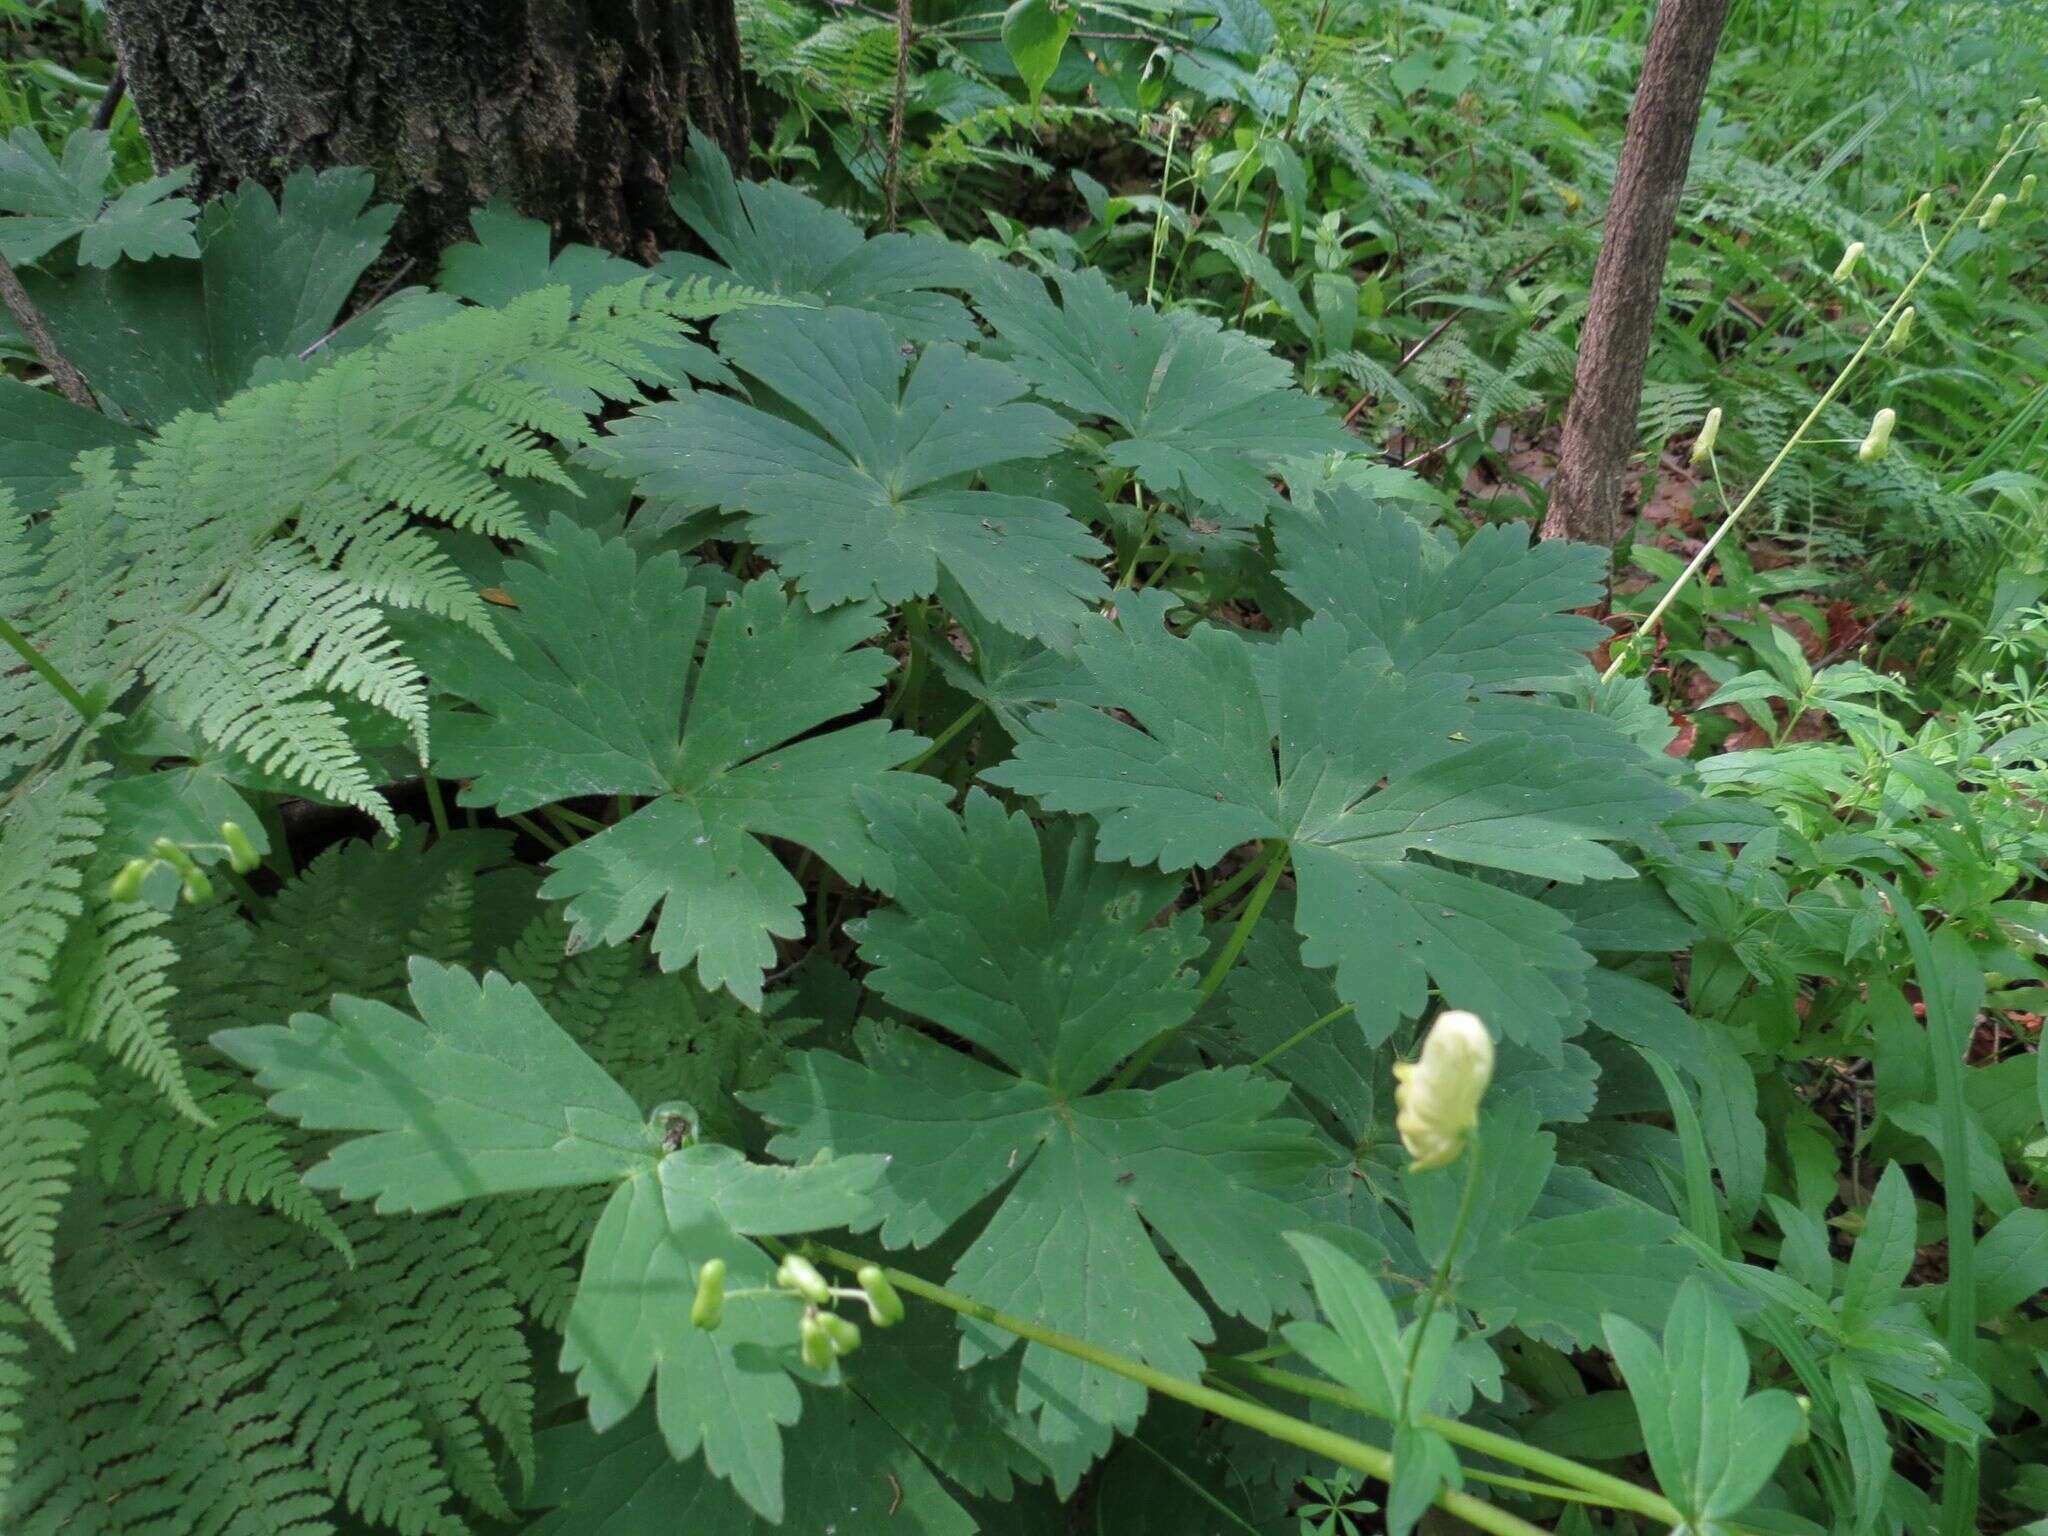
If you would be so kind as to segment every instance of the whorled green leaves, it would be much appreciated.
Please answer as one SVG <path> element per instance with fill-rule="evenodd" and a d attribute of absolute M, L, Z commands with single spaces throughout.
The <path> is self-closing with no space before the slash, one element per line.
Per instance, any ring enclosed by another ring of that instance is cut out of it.
<path fill-rule="evenodd" d="M 750 1102 L 784 1131 L 771 1146 L 785 1157 L 876 1152 L 891 1159 L 868 1218 L 889 1245 L 928 1246 L 999 1189 L 1003 1198 L 953 1270 L 954 1284 L 975 1298 L 1187 1376 L 1198 1375 L 1211 1320 L 1154 1244 L 1164 1244 L 1221 1309 L 1263 1325 L 1301 1300 L 1281 1234 L 1294 1220 L 1282 1197 L 1328 1155 L 1305 1123 L 1273 1118 L 1285 1086 L 1241 1070 L 1194 1072 L 1157 1091 L 1098 1091 L 1116 1061 L 1190 1016 L 1197 996 L 1187 966 L 1200 942 L 1189 920 L 1151 927 L 1174 884 L 1094 862 L 1085 838 L 1042 840 L 1029 821 L 976 792 L 962 821 L 940 808 L 873 806 L 877 834 L 898 870 L 895 908 L 869 919 L 860 936 L 871 987 L 891 1003 L 988 1052 L 998 1068 L 903 1027 L 863 1026 L 860 1060 L 814 1051 Z M 1143 1410 L 1143 1389 L 1050 1349 L 1026 1347 L 1018 1401 L 1049 1443 L 1097 1454 Z M 962 1343 L 965 1363 L 1005 1351 L 1015 1340 L 973 1324 Z"/>
<path fill-rule="evenodd" d="M 509 564 L 502 585 L 515 606 L 501 624 L 504 653 L 464 637 L 435 648 L 436 682 L 475 709 L 446 709 L 434 723 L 441 771 L 470 780 L 462 800 L 512 813 L 586 795 L 646 797 L 639 810 L 556 856 L 543 895 L 565 900 L 574 935 L 610 944 L 628 939 L 659 909 L 652 945 L 665 970 L 694 964 L 702 984 L 760 1006 L 762 973 L 774 963 L 774 939 L 801 935 L 802 889 L 763 838 L 783 839 L 813 851 L 849 882 L 887 886 L 888 864 L 854 804 L 857 790 L 905 804 L 944 794 L 937 780 L 890 771 L 918 753 L 923 739 L 876 719 L 819 732 L 872 699 L 892 665 L 884 652 L 863 645 L 881 626 L 873 607 L 855 604 L 817 613 L 789 600 L 774 579 L 756 580 L 715 606 L 672 553 L 642 560 L 624 540 L 606 540 L 557 518 L 536 564 Z"/>
<path fill-rule="evenodd" d="M 1218 625 L 1196 624 L 1183 639 L 1168 631 L 1171 598 L 1147 592 L 1123 601 L 1116 626 L 1099 620 L 1083 631 L 1074 655 L 1098 697 L 1117 705 L 1117 713 L 1069 703 L 1027 717 L 1017 755 L 984 776 L 1056 810 L 1084 812 L 1101 822 L 1100 856 L 1173 870 L 1215 864 L 1233 847 L 1254 839 L 1285 844 L 1297 883 L 1295 920 L 1309 967 L 1335 966 L 1338 990 L 1375 1042 L 1424 1010 L 1432 983 L 1450 1005 L 1469 1009 L 1552 1059 L 1583 1016 L 1583 972 L 1592 965 L 1563 914 L 1476 872 L 1491 871 L 1569 882 L 1630 877 L 1631 870 L 1608 845 L 1644 837 L 1683 799 L 1626 755 L 1590 763 L 1564 709 L 1523 704 L 1505 729 L 1469 701 L 1463 680 L 1396 670 L 1380 644 L 1356 649 L 1335 617 L 1323 614 L 1265 647 Z"/>

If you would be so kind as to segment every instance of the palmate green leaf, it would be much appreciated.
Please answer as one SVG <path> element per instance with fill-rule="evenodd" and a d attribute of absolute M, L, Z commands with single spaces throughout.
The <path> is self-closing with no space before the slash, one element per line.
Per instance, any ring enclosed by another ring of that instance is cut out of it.
<path fill-rule="evenodd" d="M 669 503 L 748 513 L 747 532 L 819 608 L 869 598 L 891 603 L 932 594 L 943 572 L 984 614 L 1010 630 L 1060 644 L 1107 587 L 1096 561 L 1104 547 L 1062 507 L 1052 501 L 970 488 L 971 477 L 992 467 L 1056 452 L 1065 429 L 1053 412 L 1019 399 L 1027 388 L 1017 373 L 946 342 L 929 346 L 911 362 L 884 320 L 856 310 L 762 311 L 732 316 L 717 332 L 724 359 L 787 403 L 791 413 L 778 414 L 727 396 L 700 392 L 643 409 L 615 428 L 605 452 L 618 471 L 635 477 L 641 493 Z"/>
<path fill-rule="evenodd" d="M 1186 966 L 1200 942 L 1190 921 L 1149 928 L 1172 883 L 1094 863 L 1084 838 L 1044 845 L 1028 820 L 976 792 L 961 822 L 939 807 L 875 807 L 876 831 L 898 869 L 897 907 L 871 917 L 860 934 L 871 987 L 896 1007 L 923 1016 L 1002 1062 L 1000 1070 L 903 1028 L 866 1025 L 858 1034 L 863 1061 L 815 1051 L 750 1102 L 783 1130 L 772 1146 L 785 1156 L 879 1152 L 891 1159 L 870 1218 L 888 1244 L 928 1246 L 999 1189 L 1008 1191 L 954 1269 L 952 1284 L 981 1300 L 1186 1375 L 1201 1371 L 1199 1344 L 1213 1337 L 1208 1316 L 1155 1248 L 1155 1238 L 1181 1259 L 1217 1305 L 1262 1326 L 1301 1298 L 1280 1232 L 1295 1220 L 1280 1196 L 1327 1156 L 1306 1124 L 1270 1118 L 1285 1085 L 1240 1071 L 1198 1071 L 1158 1091 L 1091 1091 L 1121 1057 L 1188 1018 L 1196 996 Z M 1097 1456 L 1143 1412 L 1143 1389 L 1036 1345 L 1025 1348 L 1019 1400 L 1047 1442 Z M 970 1325 L 961 1352 L 967 1364 L 1003 1352 L 1016 1340 Z"/>
<path fill-rule="evenodd" d="M 787 839 L 812 850 L 849 882 L 886 886 L 889 867 L 854 806 L 857 789 L 905 803 L 944 795 L 938 780 L 890 771 L 916 755 L 925 742 L 878 720 L 809 735 L 871 699 L 892 665 L 884 651 L 862 645 L 881 623 L 871 606 L 847 606 L 820 615 L 788 600 L 772 578 L 754 581 L 714 610 L 673 553 L 643 560 L 622 540 L 606 540 L 559 517 L 548 527 L 548 552 L 507 566 L 502 585 L 517 607 L 500 623 L 507 655 L 467 637 L 448 637 L 430 653 L 439 686 L 477 707 L 436 715 L 437 762 L 443 773 L 471 780 L 461 801 L 514 813 L 585 794 L 649 796 L 650 804 L 554 858 L 544 895 L 563 900 L 577 941 L 621 942 L 661 909 L 652 942 L 664 970 L 694 964 L 706 990 L 724 989 L 759 1008 L 762 973 L 774 963 L 773 938 L 800 935 L 802 890 L 761 838 Z"/>
<path fill-rule="evenodd" d="M 1278 500 L 1268 475 L 1288 462 L 1355 450 L 1358 445 L 1324 404 L 1294 388 L 1293 366 L 1253 339 L 1185 309 L 1163 315 L 1128 301 L 1095 269 L 1054 275 L 1058 302 L 1038 275 L 1015 268 L 994 268 L 975 289 L 976 302 L 1008 350 L 1008 359 L 1040 396 L 1086 419 L 1108 421 L 1116 432 L 1103 457 L 1132 471 L 1147 488 L 1166 496 L 1203 503 L 1241 524 L 1257 523 Z"/>
<path fill-rule="evenodd" d="M 397 210 L 370 204 L 374 178 L 364 170 L 298 171 L 286 180 L 280 199 L 253 182 L 209 204 L 199 218 L 198 262 L 123 263 L 102 272 L 56 257 L 21 276 L 68 358 L 82 371 L 102 402 L 136 425 L 158 426 L 185 410 L 212 410 L 250 382 L 260 361 L 297 355 L 325 337 L 362 274 L 381 252 Z"/>
<path fill-rule="evenodd" d="M 1479 690 L 1553 688 L 1585 667 L 1585 654 L 1608 633 L 1603 625 L 1572 611 L 1599 602 L 1607 556 L 1600 548 L 1554 540 L 1530 545 L 1527 528 L 1511 522 L 1483 527 L 1462 546 L 1426 532 L 1406 514 L 1350 486 L 1334 486 L 1312 508 L 1293 504 L 1275 523 L 1278 574 L 1290 591 L 1313 611 L 1340 621 L 1353 648 L 1374 650 L 1406 677 L 1460 678 Z"/>
<path fill-rule="evenodd" d="M 412 1013 L 365 999 L 337 997 L 328 1016 L 300 1014 L 288 1025 L 220 1030 L 214 1045 L 253 1072 L 274 1110 L 313 1130 L 367 1133 L 334 1145 L 306 1181 L 387 1211 L 427 1212 L 474 1197 L 585 1185 L 616 1185 L 592 1235 L 564 1328 L 563 1370 L 574 1375 L 599 1431 L 627 1417 L 654 1384 L 656 1423 L 675 1458 L 704 1454 L 705 1465 L 771 1522 L 783 1516 L 781 1427 L 797 1421 L 797 1302 L 772 1290 L 773 1261 L 749 1237 L 843 1227 L 868 1217 L 880 1158 L 823 1159 L 795 1169 L 752 1164 L 732 1148 L 694 1141 L 698 1115 L 687 1103 L 664 1103 L 648 1118 L 525 989 L 491 973 L 479 980 L 459 968 L 415 958 L 410 968 Z M 722 1327 L 706 1332 L 689 1322 L 697 1272 L 712 1257 L 727 1261 L 732 1289 L 772 1293 L 729 1297 Z"/>
<path fill-rule="evenodd" d="M 868 239 L 853 220 L 786 183 L 737 182 L 721 149 L 707 137 L 692 134 L 685 162 L 671 176 L 671 202 L 689 230 L 717 260 L 686 253 L 665 253 L 656 270 L 673 279 L 701 276 L 725 279 L 809 305 L 846 307 L 877 313 L 902 338 L 913 341 L 972 341 L 977 333 L 963 303 L 938 289 L 968 287 L 985 265 L 967 249 L 927 237 L 893 232 Z"/>
<path fill-rule="evenodd" d="M 1773 1390 L 1749 1396 L 1750 1365 L 1742 1337 L 1725 1309 L 1701 1279 L 1684 1286 L 1664 1322 L 1662 1347 L 1625 1318 L 1606 1319 L 1607 1345 L 1619 1363 L 1637 1409 L 1651 1463 L 1666 1494 L 1687 1517 L 1687 1530 L 1707 1536 L 1726 1532 L 1769 1479 L 1803 1425 L 1803 1414 L 1789 1393 Z"/>
<path fill-rule="evenodd" d="M 78 129 L 66 139 L 61 162 L 53 157 L 35 126 L 20 126 L 0 141 L 0 255 L 15 264 L 35 262 L 75 235 L 81 237 L 76 259 L 86 267 L 107 268 L 122 260 L 145 261 L 161 256 L 195 257 L 200 253 L 191 229 L 198 207 L 188 199 L 171 196 L 191 181 L 190 167 L 128 186 L 109 202 L 105 188 L 115 163 L 107 131 Z"/>
<path fill-rule="evenodd" d="M 335 1146 L 307 1176 L 308 1184 L 352 1200 L 374 1198 L 378 1211 L 431 1211 L 482 1195 L 616 1181 L 653 1164 L 656 1142 L 632 1100 L 566 1036 L 527 990 L 491 973 L 480 982 L 460 969 L 417 958 L 409 967 L 416 1017 L 387 1004 L 343 996 L 332 1004 L 332 1017 L 299 1013 L 288 1025 L 233 1029 L 216 1033 L 213 1044 L 253 1072 L 275 1111 L 311 1129 L 369 1132 Z"/>
<path fill-rule="evenodd" d="M 1260 652 L 1236 633 L 1204 624 L 1178 640 L 1165 627 L 1172 599 L 1147 591 L 1121 602 L 1121 624 L 1086 627 L 1074 653 L 1097 697 L 1119 713 L 1066 704 L 1027 717 L 1017 754 L 984 777 L 1037 798 L 1047 809 L 1086 812 L 1102 822 L 1099 856 L 1174 869 L 1209 865 L 1252 838 L 1285 841 L 1297 880 L 1295 920 L 1309 967 L 1336 966 L 1337 989 L 1376 1044 L 1403 1018 L 1421 1015 L 1432 982 L 1447 1000 L 1556 1061 L 1564 1034 L 1583 1018 L 1583 973 L 1592 963 L 1560 911 L 1451 866 L 1460 864 L 1566 882 L 1627 877 L 1632 872 L 1606 844 L 1644 837 L 1683 799 L 1627 758 L 1593 767 L 1571 741 L 1537 733 L 1569 712 L 1530 705 L 1525 730 L 1473 741 L 1475 709 L 1439 677 L 1405 678 L 1372 649 L 1353 650 L 1336 620 L 1321 616 Z M 1273 691 L 1263 696 L 1255 658 Z"/>

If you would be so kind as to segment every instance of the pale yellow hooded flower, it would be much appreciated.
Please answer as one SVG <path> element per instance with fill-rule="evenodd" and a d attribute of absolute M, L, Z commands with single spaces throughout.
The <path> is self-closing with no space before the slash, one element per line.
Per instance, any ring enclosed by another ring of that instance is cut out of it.
<path fill-rule="evenodd" d="M 1411 1158 L 1410 1172 L 1421 1172 L 1448 1166 L 1462 1154 L 1468 1137 L 1477 1124 L 1478 1107 L 1492 1076 L 1495 1056 L 1493 1042 L 1484 1024 L 1471 1012 L 1451 1010 L 1438 1015 L 1427 1034 L 1417 1061 L 1395 1063 L 1397 1130 Z"/>

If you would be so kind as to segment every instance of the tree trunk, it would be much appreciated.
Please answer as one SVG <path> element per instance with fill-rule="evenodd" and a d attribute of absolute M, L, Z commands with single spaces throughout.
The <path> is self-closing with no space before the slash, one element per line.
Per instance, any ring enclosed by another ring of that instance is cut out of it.
<path fill-rule="evenodd" d="M 1668 251 L 1703 97 L 1730 0 L 1661 0 L 1651 27 L 1638 89 L 1630 114 L 1582 331 L 1574 384 L 1541 535 L 1610 544 L 1618 542 L 1632 513 L 1630 473 L 1645 367 L 1659 305 Z"/>
<path fill-rule="evenodd" d="M 745 165 L 747 128 L 733 0 L 107 0 L 121 62 L 159 169 L 195 162 L 200 192 L 213 194 L 251 177 L 274 188 L 296 166 L 360 164 L 376 172 L 380 195 L 402 207 L 393 247 L 430 271 L 442 247 L 465 234 L 470 209 L 499 195 L 560 234 L 642 259 L 682 238 L 666 193 L 691 123 Z"/>

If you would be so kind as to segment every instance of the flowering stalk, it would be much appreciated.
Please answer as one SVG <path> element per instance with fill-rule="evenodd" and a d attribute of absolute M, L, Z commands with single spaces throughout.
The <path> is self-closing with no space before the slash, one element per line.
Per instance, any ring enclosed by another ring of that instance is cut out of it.
<path fill-rule="evenodd" d="M 1394 1459 L 1388 1452 L 1236 1395 L 1172 1375 L 1135 1360 L 1020 1317 L 1016 1317 L 903 1271 L 888 1268 L 881 1272 L 896 1289 L 1139 1384 L 1155 1392 L 1328 1459 L 1387 1484 L 1395 1473 Z M 1492 1536 L 1548 1536 L 1542 1528 L 1471 1495 L 1444 1489 L 1435 1501 L 1445 1512 Z M 825 1246 L 811 1250 L 821 1259 L 843 1269 L 862 1270 L 870 1261 Z M 1568 1498 L 1581 1491 L 1561 1487 L 1546 1496 Z M 1579 1502 L 1604 1503 L 1599 1498 L 1580 1495 Z"/>
<path fill-rule="evenodd" d="M 1619 647 L 1602 675 L 1602 682 L 1616 677 L 1656 631 L 1677 596 L 1699 575 L 1728 534 L 1756 502 L 1764 489 L 1842 391 L 1871 348 L 1890 335 L 1910 299 L 1965 223 L 1971 220 L 2010 160 L 2030 147 L 2033 134 L 2020 134 L 1995 162 L 1958 215 L 1865 338 L 1739 503 L 1729 512 L 1657 603 L 1626 645 Z M 1916 221 L 1923 217 L 1926 198 L 1915 204 Z"/>

